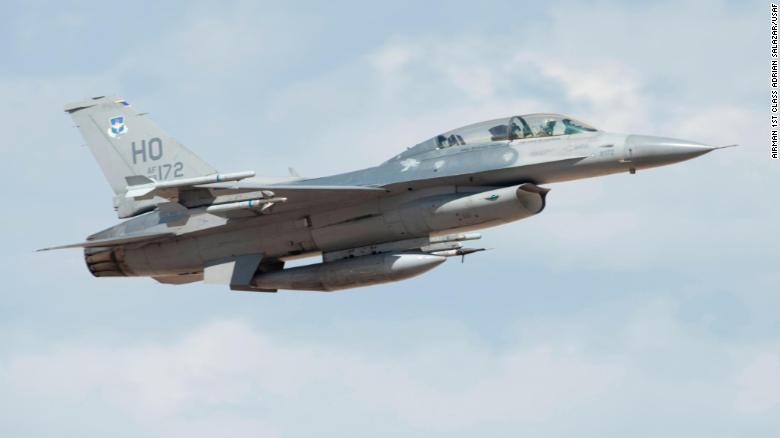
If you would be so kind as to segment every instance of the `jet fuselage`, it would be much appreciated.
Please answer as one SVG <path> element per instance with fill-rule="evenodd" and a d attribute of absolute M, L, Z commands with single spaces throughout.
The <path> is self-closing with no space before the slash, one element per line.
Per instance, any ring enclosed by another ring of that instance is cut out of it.
<path fill-rule="evenodd" d="M 118 216 L 129 220 L 90 236 L 87 241 L 62 247 L 84 247 L 87 266 L 94 276 L 150 276 L 161 282 L 179 284 L 202 280 L 227 284 L 234 290 L 274 291 L 278 289 L 335 290 L 400 280 L 425 272 L 452 256 L 464 256 L 482 249 L 461 247 L 463 242 L 480 238 L 474 231 L 534 216 L 544 210 L 549 189 L 541 185 L 638 170 L 678 162 L 709 152 L 715 148 L 682 140 L 603 132 L 573 118 L 556 114 L 532 114 L 485 121 L 448 131 L 414 146 L 375 167 L 319 178 L 295 178 L 273 182 L 249 179 L 255 172 L 220 173 L 162 130 L 122 98 L 98 97 L 66 105 L 65 109 L 75 121 L 114 192 L 114 202 Z M 286 260 L 322 254 L 322 263 L 284 269 Z"/>
<path fill-rule="evenodd" d="M 123 248 L 118 259 L 126 275 L 151 276 L 167 276 L 201 272 L 208 261 L 243 254 L 262 253 L 266 259 L 286 260 L 362 246 L 431 235 L 449 234 L 501 225 L 539 213 L 544 208 L 544 197 L 540 195 L 538 204 L 529 210 L 518 209 L 514 199 L 504 204 L 501 199 L 488 200 L 491 194 L 527 183 L 538 185 L 606 175 L 657 166 L 686 159 L 710 150 L 706 146 L 660 138 L 629 136 L 598 131 L 565 136 L 513 140 L 441 150 L 435 149 L 416 154 L 401 154 L 379 166 L 345 174 L 295 181 L 292 185 L 358 185 L 387 187 L 391 193 L 373 201 L 322 206 L 309 212 L 292 212 L 261 216 L 198 231 L 175 240 L 149 244 L 138 248 Z M 153 212 L 133 219 L 122 225 L 122 232 L 129 233 L 139 230 L 169 229 L 178 219 Z M 445 213 L 446 206 L 468 197 L 475 200 Z M 202 213 L 189 222 L 210 221 L 209 213 Z M 92 237 L 119 235 L 114 228 Z"/>

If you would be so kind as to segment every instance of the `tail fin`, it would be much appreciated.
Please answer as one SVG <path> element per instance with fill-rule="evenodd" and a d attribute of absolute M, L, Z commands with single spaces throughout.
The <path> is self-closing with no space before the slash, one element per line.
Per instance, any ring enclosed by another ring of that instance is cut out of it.
<path fill-rule="evenodd" d="M 127 190 L 127 177 L 140 175 L 160 181 L 202 176 L 216 173 L 216 170 L 163 131 L 143 113 L 138 111 L 122 98 L 100 96 L 85 101 L 68 104 L 64 109 L 70 114 L 116 195 L 120 195 Z"/>

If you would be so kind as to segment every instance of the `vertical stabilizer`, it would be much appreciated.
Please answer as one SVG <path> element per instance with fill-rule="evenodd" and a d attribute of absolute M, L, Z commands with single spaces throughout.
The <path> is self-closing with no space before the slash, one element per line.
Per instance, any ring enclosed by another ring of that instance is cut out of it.
<path fill-rule="evenodd" d="M 146 114 L 139 111 L 123 99 L 115 97 L 98 97 L 66 105 L 64 109 L 70 114 L 116 195 L 124 193 L 127 189 L 127 178 L 140 175 L 158 181 L 163 181 L 202 176 L 216 173 L 215 169 L 205 162 L 158 127 Z"/>

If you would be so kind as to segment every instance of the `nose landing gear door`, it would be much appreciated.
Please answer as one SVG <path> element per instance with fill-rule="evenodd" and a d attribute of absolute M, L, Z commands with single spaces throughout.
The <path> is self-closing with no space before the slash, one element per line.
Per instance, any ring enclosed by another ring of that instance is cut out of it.
<path fill-rule="evenodd" d="M 631 163 L 633 160 L 633 148 L 630 144 L 625 144 L 624 147 L 624 156 L 621 162 L 626 163 Z"/>

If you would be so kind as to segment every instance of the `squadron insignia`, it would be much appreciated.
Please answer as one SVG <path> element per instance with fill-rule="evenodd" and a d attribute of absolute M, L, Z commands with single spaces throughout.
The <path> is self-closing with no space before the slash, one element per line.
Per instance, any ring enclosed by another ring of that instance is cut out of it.
<path fill-rule="evenodd" d="M 124 122 L 124 116 L 119 116 L 110 119 L 110 124 L 109 128 L 107 132 L 110 137 L 114 138 L 118 137 L 127 133 L 128 129 Z"/>

